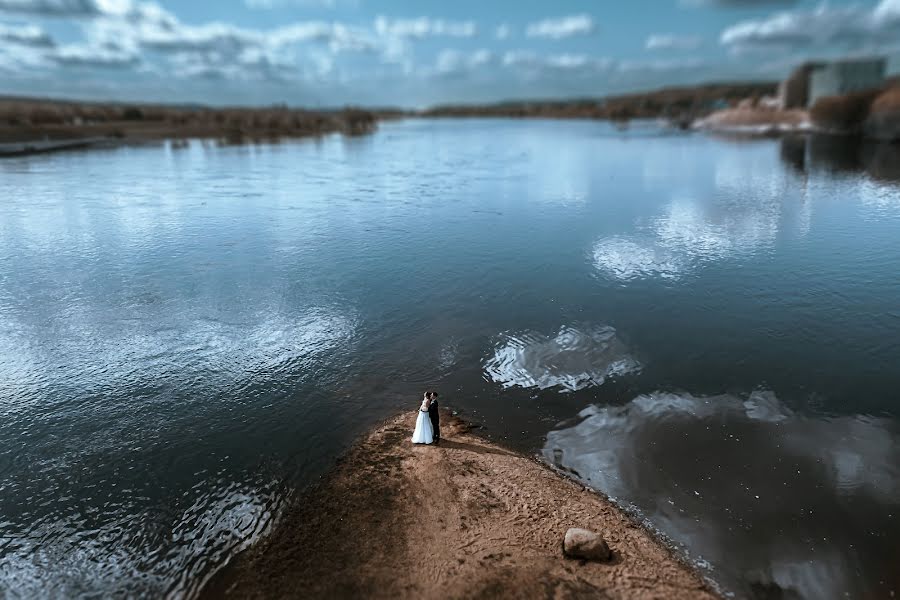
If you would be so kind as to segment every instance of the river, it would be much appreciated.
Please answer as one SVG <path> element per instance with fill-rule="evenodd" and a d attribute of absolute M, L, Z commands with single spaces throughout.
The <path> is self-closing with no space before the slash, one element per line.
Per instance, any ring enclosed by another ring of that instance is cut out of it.
<path fill-rule="evenodd" d="M 232 147 L 194 141 L 184 148 L 160 145 L 5 159 L 0 169 L 0 596 L 191 596 L 231 555 L 262 537 L 285 500 L 321 475 L 356 436 L 399 409 L 414 409 L 426 387 L 485 426 L 486 435 L 537 454 L 610 496 L 667 538 L 726 591 L 751 598 L 885 597 L 900 591 L 900 403 L 900 149 L 819 138 L 738 140 L 665 130 L 646 122 L 622 131 L 591 121 L 412 120 L 384 123 L 376 134 Z"/>

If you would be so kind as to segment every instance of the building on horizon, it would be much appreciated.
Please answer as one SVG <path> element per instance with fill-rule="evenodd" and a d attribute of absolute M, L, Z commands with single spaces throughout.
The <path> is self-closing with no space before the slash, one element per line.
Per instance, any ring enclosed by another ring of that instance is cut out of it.
<path fill-rule="evenodd" d="M 831 61 L 819 61 L 803 63 L 794 70 L 789 77 L 780 84 L 778 94 L 780 106 L 784 109 L 809 108 L 821 97 L 840 95 L 877 87 L 884 84 L 887 62 L 885 57 L 870 57 L 868 58 L 846 59 Z"/>

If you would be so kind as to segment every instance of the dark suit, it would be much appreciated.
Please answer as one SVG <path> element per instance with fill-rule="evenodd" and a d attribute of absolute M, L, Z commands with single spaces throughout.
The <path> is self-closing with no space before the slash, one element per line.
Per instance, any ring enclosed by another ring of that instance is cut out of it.
<path fill-rule="evenodd" d="M 434 440 L 436 441 L 440 439 L 440 419 L 438 402 L 435 398 L 431 403 L 428 411 L 434 434 Z"/>

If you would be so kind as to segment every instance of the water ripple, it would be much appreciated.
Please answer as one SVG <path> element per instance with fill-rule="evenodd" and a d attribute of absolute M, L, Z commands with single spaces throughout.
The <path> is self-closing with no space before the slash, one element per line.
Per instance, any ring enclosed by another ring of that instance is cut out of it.
<path fill-rule="evenodd" d="M 655 277 L 667 280 L 678 279 L 688 267 L 682 258 L 664 248 L 648 243 L 616 236 L 598 241 L 593 250 L 593 259 L 595 267 L 601 272 L 621 281 Z"/>
<path fill-rule="evenodd" d="M 546 389 L 558 387 L 565 391 L 574 391 L 588 387 L 602 385 L 607 378 L 638 371 L 641 367 L 637 360 L 630 356 L 626 347 L 616 335 L 616 330 L 608 325 L 579 327 L 563 326 L 554 337 L 527 330 L 520 334 L 501 334 L 494 353 L 484 364 L 484 371 L 488 378 L 506 388 L 516 386 L 526 388 Z"/>
<path fill-rule="evenodd" d="M 257 541 L 275 519 L 283 500 L 279 485 L 273 482 L 255 482 L 203 481 L 184 496 L 190 503 L 184 508 L 173 512 L 164 505 L 136 510 L 141 497 L 129 499 L 126 489 L 118 501 L 106 503 L 101 511 L 91 510 L 85 513 L 63 509 L 56 515 L 39 520 L 23 531 L 4 526 L 6 541 L 0 563 L 0 596 L 15 598 L 55 597 L 129 597 L 142 596 L 193 597 L 226 559 Z M 88 499 L 82 498 L 78 504 L 83 506 Z"/>

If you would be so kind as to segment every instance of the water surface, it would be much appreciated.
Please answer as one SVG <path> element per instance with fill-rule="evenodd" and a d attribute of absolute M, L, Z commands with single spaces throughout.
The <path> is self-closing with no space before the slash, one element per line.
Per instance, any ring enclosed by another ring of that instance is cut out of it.
<path fill-rule="evenodd" d="M 436 386 L 447 403 L 480 419 L 491 436 L 544 456 L 648 520 L 725 588 L 743 597 L 885 597 L 898 590 L 900 482 L 900 243 L 900 161 L 896 147 L 847 145 L 828 138 L 740 141 L 669 132 L 644 124 L 622 133 L 595 121 L 440 120 L 387 123 L 376 135 L 230 148 L 194 142 L 186 149 L 157 146 L 13 159 L 0 164 L 0 596 L 191 595 L 225 559 L 262 536 L 290 492 L 316 479 L 357 434 L 396 410 L 415 407 L 422 389 Z"/>

